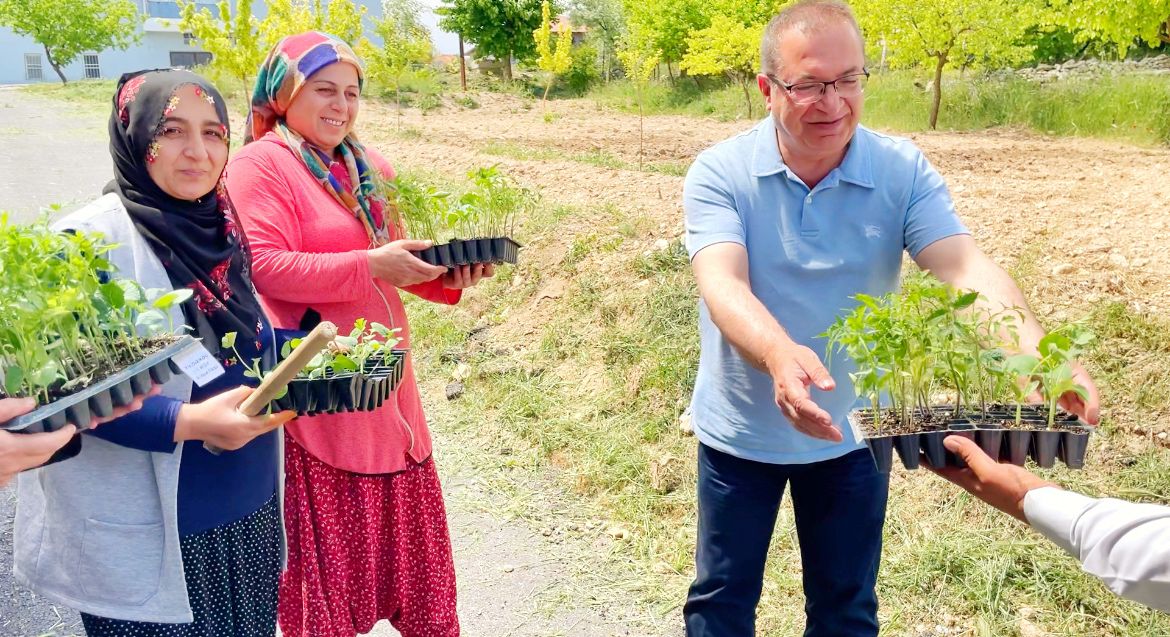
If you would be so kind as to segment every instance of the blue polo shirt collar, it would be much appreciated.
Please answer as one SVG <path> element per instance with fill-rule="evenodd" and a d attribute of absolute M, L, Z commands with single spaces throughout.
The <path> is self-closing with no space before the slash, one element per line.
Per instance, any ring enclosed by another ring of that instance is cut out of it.
<path fill-rule="evenodd" d="M 769 116 L 758 124 L 751 166 L 753 177 L 764 177 L 786 172 L 792 177 L 796 178 L 784 162 L 776 141 L 776 129 L 774 120 Z M 842 163 L 827 176 L 824 182 L 824 187 L 832 187 L 842 180 L 866 188 L 875 188 L 870 157 L 863 147 L 865 143 L 864 136 L 855 132 Z"/>

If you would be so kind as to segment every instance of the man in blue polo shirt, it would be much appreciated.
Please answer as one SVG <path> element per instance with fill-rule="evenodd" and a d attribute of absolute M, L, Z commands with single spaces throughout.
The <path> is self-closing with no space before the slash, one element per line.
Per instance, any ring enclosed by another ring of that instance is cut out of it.
<path fill-rule="evenodd" d="M 868 451 L 843 423 L 857 400 L 849 376 L 853 364 L 844 356 L 833 356 L 831 370 L 821 363 L 826 343 L 818 337 L 840 314 L 853 310 L 856 294 L 880 295 L 898 289 L 903 250 L 933 275 L 959 288 L 979 291 L 994 305 L 1026 309 L 1020 332 L 1023 347 L 1033 348 L 1043 333 L 1012 278 L 978 249 L 956 214 L 944 181 L 913 144 L 859 127 L 866 73 L 861 30 L 848 6 L 833 0 L 805 0 L 785 8 L 764 30 L 758 84 L 772 115 L 755 127 L 702 153 L 688 173 L 684 189 L 688 249 L 700 291 L 701 357 L 692 406 L 694 430 L 699 440 L 697 574 L 683 609 L 689 637 L 746 637 L 753 634 L 767 551 L 783 491 L 790 485 L 801 552 L 806 603 L 806 637 L 877 636 L 876 585 L 889 476 L 877 472 Z M 1064 405 L 1096 424 L 1097 390 L 1079 365 L 1076 380 L 1088 389 L 1088 399 L 1067 395 Z"/>

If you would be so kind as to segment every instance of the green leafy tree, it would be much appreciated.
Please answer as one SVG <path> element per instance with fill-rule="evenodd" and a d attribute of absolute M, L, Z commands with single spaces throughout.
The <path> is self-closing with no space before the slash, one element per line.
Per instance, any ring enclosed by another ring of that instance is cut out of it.
<path fill-rule="evenodd" d="M 111 49 L 124 49 L 137 40 L 136 32 L 140 22 L 135 3 L 130 0 L 0 0 L 0 26 L 8 27 L 18 35 L 31 37 L 43 47 L 48 61 L 64 85 L 68 82 L 62 69 L 78 59 L 83 52 Z"/>
<path fill-rule="evenodd" d="M 1117 45 L 1119 56 L 1124 57 L 1130 47 L 1139 41 L 1153 48 L 1170 43 L 1170 0 L 1052 0 L 1053 16 L 1056 23 L 1073 31 L 1078 42 L 1087 42 L 1097 38 Z"/>
<path fill-rule="evenodd" d="M 572 65 L 572 27 L 562 22 L 560 32 L 554 49 L 551 31 L 552 26 L 551 9 L 549 1 L 545 0 L 542 3 L 542 17 L 541 26 L 532 33 L 538 57 L 537 63 L 539 68 L 547 73 L 548 77 L 542 101 L 546 102 L 553 83 L 558 75 L 566 73 Z"/>
<path fill-rule="evenodd" d="M 629 18 L 628 25 L 629 31 L 638 31 L 638 38 L 643 41 L 653 50 L 657 52 L 659 59 L 667 64 L 668 73 L 673 74 L 670 64 L 682 60 L 687 51 L 688 39 L 693 32 L 706 28 L 710 23 L 708 0 L 624 0 L 626 12 Z"/>
<path fill-rule="evenodd" d="M 708 4 L 710 17 L 722 16 L 732 19 L 745 25 L 765 25 L 792 0 L 714 0 Z"/>
<path fill-rule="evenodd" d="M 588 30 L 588 39 L 596 47 L 600 60 L 601 74 L 607 82 L 611 75 L 611 65 L 615 62 L 619 44 L 626 33 L 626 16 L 622 0 L 573 0 L 570 10 L 571 18 L 574 24 L 583 24 Z"/>
<path fill-rule="evenodd" d="M 322 31 L 335 35 L 359 48 L 363 40 L 362 19 L 366 12 L 365 6 L 356 6 L 352 0 L 266 0 L 267 15 L 262 21 L 252 14 L 250 1 L 244 0 L 237 1 L 234 15 L 228 0 L 220 0 L 217 17 L 205 8 L 198 8 L 193 2 L 183 3 L 180 26 L 184 31 L 192 33 L 203 48 L 212 54 L 211 68 L 216 72 L 240 80 L 248 87 L 268 52 L 282 37 L 310 30 Z"/>
<path fill-rule="evenodd" d="M 247 88 L 267 53 L 266 40 L 259 34 L 260 21 L 253 16 L 250 1 L 238 2 L 238 9 L 233 16 L 229 0 L 221 0 L 218 6 L 218 18 L 206 9 L 197 9 L 195 3 L 182 3 L 180 28 L 192 34 L 201 47 L 213 55 L 209 66 L 215 73 L 240 80 Z"/>
<path fill-rule="evenodd" d="M 570 69 L 563 75 L 563 80 L 573 93 L 577 95 L 583 95 L 599 78 L 599 68 L 597 62 L 599 53 L 595 45 L 588 41 L 572 48 Z"/>
<path fill-rule="evenodd" d="M 718 15 L 713 18 L 709 27 L 694 32 L 688 40 L 688 49 L 680 64 L 680 69 L 695 75 L 726 75 L 743 89 L 749 119 L 753 117 L 753 100 L 752 83 L 760 67 L 759 50 L 764 24 L 744 25 L 729 17 Z"/>
<path fill-rule="evenodd" d="M 367 64 L 367 77 L 377 85 L 394 87 L 398 113 L 401 118 L 401 86 L 404 75 L 414 66 L 428 64 L 432 58 L 433 47 L 429 31 L 419 18 L 423 7 L 417 0 L 383 0 L 383 19 L 375 21 L 375 31 L 384 43 L 378 48 L 367 42 L 359 51 Z"/>
<path fill-rule="evenodd" d="M 535 42 L 532 34 L 540 26 L 541 14 L 540 2 L 536 0 L 444 0 L 444 4 L 436 10 L 440 17 L 439 27 L 449 32 L 457 33 L 476 46 L 476 54 L 480 57 L 491 56 L 503 62 L 503 72 L 506 80 L 512 80 L 511 60 L 528 61 L 536 56 Z"/>
<path fill-rule="evenodd" d="M 272 46 L 283 37 L 310 30 L 320 31 L 335 35 L 353 46 L 360 44 L 363 39 L 362 19 L 368 13 L 364 6 L 357 5 L 351 0 L 266 0 L 267 14 L 261 25 L 261 33 L 266 36 L 268 47 Z"/>
<path fill-rule="evenodd" d="M 1053 24 L 1042 24 L 1031 28 L 1025 40 L 1034 46 L 1032 61 L 1038 64 L 1047 63 L 1057 63 L 1084 57 L 1104 58 L 1116 56 L 1116 46 L 1101 39 L 1084 39 L 1080 33 L 1076 33 L 1065 27 Z"/>
<path fill-rule="evenodd" d="M 932 65 L 934 74 L 930 119 L 930 128 L 936 128 L 941 103 L 943 70 L 948 66 L 1000 67 L 1025 62 L 1031 58 L 1034 44 L 1030 44 L 1025 36 L 1029 30 L 1046 19 L 1042 0 L 858 0 L 853 5 L 865 32 L 875 39 L 884 38 L 889 48 L 888 63 L 893 67 L 906 67 L 924 63 Z"/>

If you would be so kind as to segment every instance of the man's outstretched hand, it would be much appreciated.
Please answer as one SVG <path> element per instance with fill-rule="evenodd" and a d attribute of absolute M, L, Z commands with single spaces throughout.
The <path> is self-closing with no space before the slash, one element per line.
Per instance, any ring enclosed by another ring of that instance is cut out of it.
<path fill-rule="evenodd" d="M 825 392 L 835 389 L 835 382 L 814 351 L 807 347 L 792 342 L 769 352 L 765 360 L 766 367 L 773 380 L 776 403 L 786 417 L 798 431 L 815 438 L 841 443 L 843 439 L 841 431 L 834 427 L 830 415 L 812 400 L 809 387 L 813 386 Z"/>

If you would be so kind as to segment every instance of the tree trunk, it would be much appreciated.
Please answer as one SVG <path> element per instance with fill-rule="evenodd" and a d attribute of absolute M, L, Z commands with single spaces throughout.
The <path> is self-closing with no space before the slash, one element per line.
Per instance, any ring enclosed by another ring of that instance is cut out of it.
<path fill-rule="evenodd" d="M 513 79 L 512 74 L 512 66 L 511 62 L 512 58 L 510 51 L 509 53 L 505 54 L 503 62 L 504 62 L 503 71 L 505 80 L 510 83 Z"/>
<path fill-rule="evenodd" d="M 636 95 L 639 109 L 639 170 L 641 171 L 643 167 L 643 146 L 644 132 L 643 125 L 644 119 L 642 81 L 635 80 Z"/>
<path fill-rule="evenodd" d="M 674 84 L 675 78 L 671 64 L 668 59 L 666 62 L 667 73 L 672 85 Z"/>
<path fill-rule="evenodd" d="M 396 114 L 397 122 L 396 126 L 397 130 L 401 131 L 401 125 L 402 115 L 400 95 L 400 75 L 396 80 L 395 96 L 396 98 Z"/>
<path fill-rule="evenodd" d="M 748 119 L 750 120 L 754 119 L 753 102 L 751 93 L 747 80 L 741 77 L 740 83 L 744 93 L 748 111 Z"/>
<path fill-rule="evenodd" d="M 700 76 L 694 75 L 689 76 L 693 79 L 697 89 L 701 91 L 702 90 L 702 86 L 699 77 Z"/>
<path fill-rule="evenodd" d="M 466 62 L 464 48 L 464 42 L 460 33 L 458 40 L 460 61 L 460 76 L 461 90 L 465 93 L 467 90 L 466 67 Z"/>
<path fill-rule="evenodd" d="M 930 118 L 930 130 L 936 130 L 937 123 L 941 102 L 941 86 L 942 72 L 944 67 L 947 62 L 947 55 L 944 53 L 937 55 L 937 62 L 934 77 L 934 84 L 932 92 L 932 102 Z"/>
<path fill-rule="evenodd" d="M 47 60 L 58 76 L 64 85 L 67 85 L 67 80 L 61 68 L 56 61 L 54 61 L 52 54 L 47 45 L 43 45 L 46 55 Z"/>

